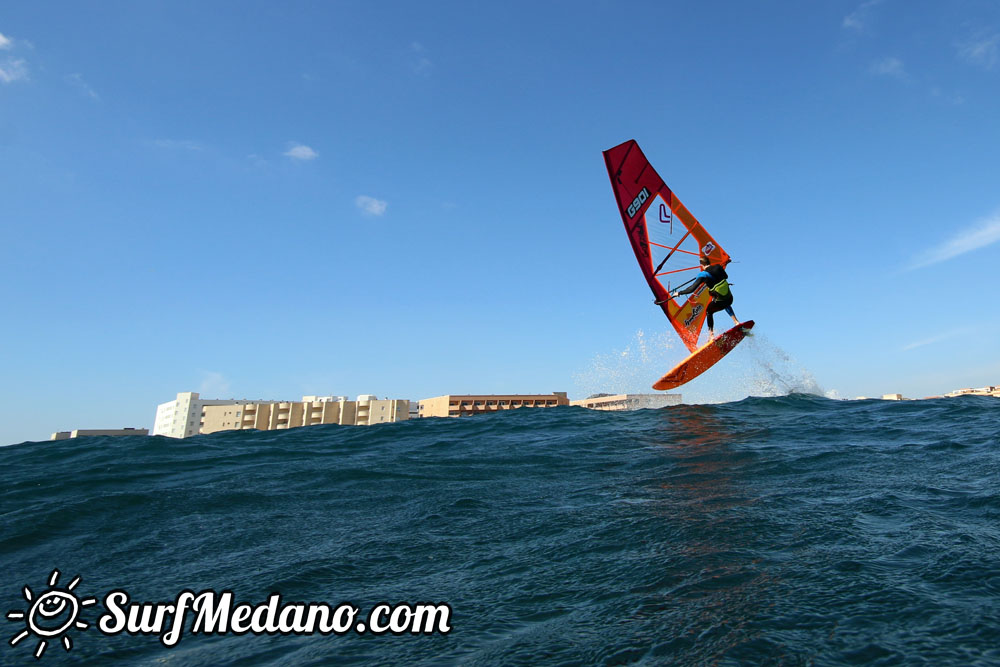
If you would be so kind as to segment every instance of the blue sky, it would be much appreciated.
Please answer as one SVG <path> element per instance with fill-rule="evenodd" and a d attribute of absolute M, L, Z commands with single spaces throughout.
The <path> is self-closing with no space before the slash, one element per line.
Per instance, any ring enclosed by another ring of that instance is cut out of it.
<path fill-rule="evenodd" d="M 156 405 L 190 389 L 211 398 L 298 398 L 305 394 L 374 394 L 412 400 L 446 393 L 567 391 L 577 398 L 601 385 L 643 390 L 684 355 L 676 343 L 645 366 L 603 373 L 607 361 L 670 330 L 635 265 L 605 172 L 601 151 L 634 137 L 668 184 L 737 261 L 730 268 L 739 317 L 756 319 L 761 336 L 832 395 L 931 394 L 1000 382 L 1000 341 L 992 272 L 1000 258 L 1000 5 L 992 1 L 662 2 L 512 2 L 470 5 L 464 2 L 6 2 L 0 10 L 0 271 L 5 297 L 0 343 L 0 444 L 45 438 L 54 430 L 151 426 Z M 726 397 L 746 396 L 753 387 L 722 372 L 702 377 L 683 392 L 693 400 L 724 387 Z M 733 364 L 755 365 L 750 346 L 733 353 Z"/>

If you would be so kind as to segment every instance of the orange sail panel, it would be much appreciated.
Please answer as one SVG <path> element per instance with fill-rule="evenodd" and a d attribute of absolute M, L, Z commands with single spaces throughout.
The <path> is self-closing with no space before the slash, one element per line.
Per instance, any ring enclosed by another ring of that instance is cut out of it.
<path fill-rule="evenodd" d="M 730 257 L 666 185 L 643 154 L 635 140 L 629 140 L 603 153 L 619 210 L 637 260 L 654 296 L 689 351 L 697 350 L 699 336 L 705 320 L 707 305 L 711 298 L 704 284 L 691 294 L 681 298 L 683 302 L 669 297 L 669 291 L 690 284 L 700 270 L 699 255 L 706 255 L 716 264 L 725 265 Z"/>

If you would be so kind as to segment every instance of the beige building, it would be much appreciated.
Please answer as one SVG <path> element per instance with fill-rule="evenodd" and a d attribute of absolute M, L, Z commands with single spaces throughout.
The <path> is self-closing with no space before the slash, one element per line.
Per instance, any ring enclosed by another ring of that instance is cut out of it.
<path fill-rule="evenodd" d="M 379 399 L 372 395 L 360 395 L 357 401 L 350 401 L 341 396 L 305 396 L 300 402 L 266 402 L 204 406 L 199 420 L 199 432 L 205 434 L 228 430 L 256 429 L 261 430 L 279 430 L 319 424 L 368 425 L 401 421 L 409 419 L 410 407 L 409 400 L 393 399 Z"/>
<path fill-rule="evenodd" d="M 615 395 L 603 394 L 597 394 L 587 398 L 570 401 L 570 405 L 584 407 L 590 409 L 610 411 L 620 411 L 646 409 L 653 409 L 682 404 L 682 394 L 619 394 Z"/>
<path fill-rule="evenodd" d="M 566 392 L 555 392 L 545 395 L 447 395 L 419 400 L 418 413 L 420 417 L 451 417 L 466 416 L 491 412 L 529 407 L 553 407 L 570 404 Z"/>
<path fill-rule="evenodd" d="M 161 435 L 177 438 L 183 438 L 199 433 L 201 415 L 203 410 L 207 406 L 242 405 L 253 403 L 263 403 L 263 401 L 254 401 L 246 399 L 236 400 L 201 399 L 198 392 L 179 392 L 175 400 L 160 404 L 157 408 L 154 424 L 153 435 Z"/>
<path fill-rule="evenodd" d="M 62 440 L 80 437 L 95 436 L 133 436 L 131 435 L 145 436 L 149 434 L 148 429 L 132 428 L 127 427 L 122 429 L 99 430 L 92 430 L 78 429 L 71 431 L 54 432 L 49 440 Z"/>
<path fill-rule="evenodd" d="M 985 386 L 987 387 L 975 388 L 965 388 L 949 392 L 944 397 L 954 397 L 968 395 L 980 395 L 1000 397 L 1000 386 Z"/>

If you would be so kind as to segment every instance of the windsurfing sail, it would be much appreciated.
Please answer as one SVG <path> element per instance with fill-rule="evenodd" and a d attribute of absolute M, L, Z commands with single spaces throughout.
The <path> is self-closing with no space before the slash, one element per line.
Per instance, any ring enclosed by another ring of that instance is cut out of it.
<path fill-rule="evenodd" d="M 656 172 L 634 140 L 629 140 L 603 153 L 621 216 L 640 267 L 657 301 L 689 351 L 695 352 L 711 296 L 704 284 L 680 301 L 669 296 L 670 291 L 690 284 L 700 270 L 699 257 L 706 254 L 713 263 L 725 266 L 730 257 L 674 194 Z"/>

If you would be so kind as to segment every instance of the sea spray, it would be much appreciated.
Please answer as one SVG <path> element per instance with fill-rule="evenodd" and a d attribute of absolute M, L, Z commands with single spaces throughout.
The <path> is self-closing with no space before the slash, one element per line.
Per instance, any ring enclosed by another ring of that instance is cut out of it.
<path fill-rule="evenodd" d="M 574 375 L 575 391 L 583 397 L 599 393 L 619 394 L 626 393 L 652 393 L 650 386 L 655 379 L 675 364 L 674 359 L 685 349 L 673 331 L 663 330 L 650 334 L 638 329 L 632 340 L 628 341 L 623 348 L 595 355 L 584 370 Z"/>
<path fill-rule="evenodd" d="M 809 394 L 837 398 L 837 391 L 824 391 L 811 372 L 766 336 L 758 328 L 731 353 L 701 376 L 670 393 L 681 393 L 685 403 L 718 403 L 740 400 L 749 396 L 769 397 L 796 394 Z M 587 368 L 574 376 L 575 386 L 580 397 L 601 393 L 653 393 L 652 383 L 680 362 L 688 352 L 673 331 L 665 329 L 651 334 L 639 330 L 623 348 L 596 355 L 591 359 Z"/>
<path fill-rule="evenodd" d="M 749 396 L 774 397 L 795 394 L 808 394 L 822 396 L 826 394 L 811 372 L 756 328 L 737 348 L 707 372 L 682 388 L 685 403 L 718 403 L 740 400 Z"/>

